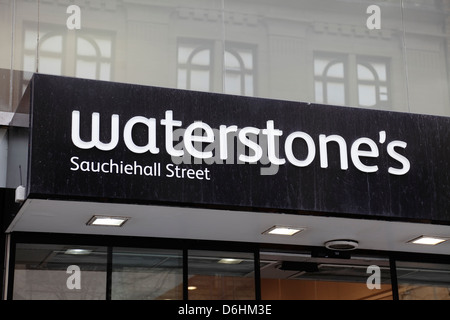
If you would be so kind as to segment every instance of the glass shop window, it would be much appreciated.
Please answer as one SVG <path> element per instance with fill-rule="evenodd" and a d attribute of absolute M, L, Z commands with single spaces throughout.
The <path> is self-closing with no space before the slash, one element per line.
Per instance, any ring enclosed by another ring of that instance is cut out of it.
<path fill-rule="evenodd" d="M 389 78 L 389 65 L 386 59 L 353 55 L 331 54 L 316 54 L 314 58 L 314 77 L 315 101 L 318 103 L 338 105 L 346 105 L 363 107 L 384 109 L 389 106 L 390 101 Z"/>
<path fill-rule="evenodd" d="M 183 300 L 186 288 L 188 293 L 187 300 L 231 300 L 256 299 L 255 287 L 254 254 L 250 253 L 194 250 L 187 250 L 187 266 L 184 262 L 182 249 L 141 248 L 123 247 L 88 246 L 57 244 L 32 244 L 16 243 L 12 300 Z M 184 271 L 188 271 L 188 282 L 184 282 Z"/>
<path fill-rule="evenodd" d="M 246 300 L 255 299 L 254 257 L 253 253 L 224 252 L 210 251 L 190 250 L 188 254 L 188 300 Z"/>
<path fill-rule="evenodd" d="M 420 263 L 414 262 L 396 261 L 398 285 L 399 300 L 450 300 L 450 264 Z"/>
<path fill-rule="evenodd" d="M 16 246 L 13 300 L 106 300 L 107 264 L 107 247 L 35 244 L 20 244 Z"/>
<path fill-rule="evenodd" d="M 183 299 L 183 257 L 182 250 L 149 249 L 129 248 L 113 248 L 112 267 L 112 288 L 111 299 L 116 300 L 179 300 Z"/>
<path fill-rule="evenodd" d="M 354 257 L 336 259 L 332 257 L 313 257 L 308 253 L 285 254 L 269 252 L 261 252 L 261 299 L 266 300 L 393 300 L 390 272 L 389 259 L 381 257 Z M 375 278 L 370 278 L 373 274 Z"/>

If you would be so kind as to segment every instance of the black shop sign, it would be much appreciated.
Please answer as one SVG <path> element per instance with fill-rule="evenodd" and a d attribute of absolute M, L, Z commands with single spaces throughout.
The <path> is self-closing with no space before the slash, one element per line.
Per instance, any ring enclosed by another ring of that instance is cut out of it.
<path fill-rule="evenodd" d="M 450 118 L 236 96 L 42 75 L 35 75 L 32 81 L 28 191 L 30 197 L 64 199 L 99 199 L 129 203 L 165 204 L 295 213 L 372 216 L 426 219 L 440 221 L 450 221 Z"/>

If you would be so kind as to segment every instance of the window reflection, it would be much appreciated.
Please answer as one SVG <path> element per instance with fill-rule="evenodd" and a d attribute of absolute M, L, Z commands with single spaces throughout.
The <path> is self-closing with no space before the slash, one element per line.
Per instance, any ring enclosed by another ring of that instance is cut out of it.
<path fill-rule="evenodd" d="M 104 80 L 110 80 L 111 74 L 111 41 L 106 40 L 99 37 L 91 36 L 79 36 L 77 39 L 77 46 L 76 53 L 77 51 L 75 77 Z"/>
<path fill-rule="evenodd" d="M 223 92 L 228 94 L 245 95 L 250 96 L 254 95 L 254 50 L 249 48 L 235 44 L 227 44 L 222 56 L 221 54 L 222 50 L 214 42 L 181 40 L 178 45 L 177 76 L 177 88 L 184 89 L 202 91 L 214 91 L 214 84 L 223 82 Z"/>
<path fill-rule="evenodd" d="M 212 86 L 212 63 L 211 65 L 212 57 L 212 43 L 197 44 L 191 43 L 180 43 L 178 47 L 178 79 L 177 81 L 179 89 L 185 89 L 201 91 L 210 91 Z"/>
<path fill-rule="evenodd" d="M 169 2 L 141 1 L 137 4 L 112 1 L 88 1 L 82 9 L 82 29 L 74 31 L 67 30 L 62 1 L 45 1 L 40 3 L 40 17 L 36 15 L 36 1 L 18 2 L 14 7 L 11 2 L 2 2 L 3 15 L 1 34 L 6 44 L 0 57 L 3 67 L 20 70 L 73 76 L 205 91 L 323 103 L 445 115 L 449 115 L 449 76 L 448 72 L 449 2 L 421 0 L 407 1 L 374 1 L 382 10 L 381 30 L 368 30 L 366 8 L 371 4 L 366 1 L 303 1 L 251 1 L 243 3 L 234 1 L 204 1 L 188 3 L 178 0 Z M 14 39 L 14 46 L 7 50 L 10 41 Z M 326 11 L 327 4 L 333 7 Z"/>
<path fill-rule="evenodd" d="M 46 32 L 40 32 L 39 37 L 37 31 L 31 29 L 25 30 L 24 45 L 24 50 L 23 61 L 24 71 L 28 71 L 33 72 L 37 70 L 50 74 L 57 75 L 61 75 L 63 72 L 63 55 L 64 39 L 62 35 L 55 32 L 48 31 Z M 37 43 L 39 38 L 39 61 L 36 57 Z M 40 68 L 36 66 L 38 60 Z"/>
<path fill-rule="evenodd" d="M 390 94 L 388 79 L 388 63 L 380 58 L 373 58 L 351 55 L 336 55 L 316 54 L 314 61 L 315 99 L 317 103 L 358 106 L 363 107 L 389 108 Z"/>
<path fill-rule="evenodd" d="M 388 107 L 389 98 L 389 94 L 387 76 L 388 71 L 387 68 L 387 63 L 382 62 L 370 61 L 369 59 L 361 59 L 357 64 L 358 97 L 358 105 L 362 107 Z"/>
<path fill-rule="evenodd" d="M 113 40 L 112 36 L 105 33 L 93 31 L 84 33 L 64 32 L 60 31 L 57 26 L 41 25 L 39 34 L 31 27 L 25 27 L 24 41 L 23 69 L 27 71 L 58 75 L 62 75 L 101 80 L 112 80 L 113 58 Z"/>
<path fill-rule="evenodd" d="M 342 57 L 334 57 L 318 56 L 314 61 L 315 89 L 315 97 L 317 103 L 344 105 L 346 104 L 346 72 L 345 59 Z"/>
<path fill-rule="evenodd" d="M 225 83 L 224 86 L 224 92 L 230 94 L 253 96 L 254 92 L 254 73 L 253 69 L 254 63 L 254 55 L 252 50 L 250 49 L 236 47 L 225 50 L 224 55 L 224 67 L 225 71 L 224 78 Z"/>

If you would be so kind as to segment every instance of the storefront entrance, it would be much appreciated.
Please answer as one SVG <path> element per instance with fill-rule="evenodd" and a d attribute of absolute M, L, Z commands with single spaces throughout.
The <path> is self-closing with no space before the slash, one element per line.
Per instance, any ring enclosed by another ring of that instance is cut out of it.
<path fill-rule="evenodd" d="M 369 252 L 334 252 L 318 248 L 269 249 L 249 244 L 207 241 L 187 241 L 160 239 L 94 236 L 85 238 L 67 235 L 35 234 L 20 233 L 11 235 L 12 250 L 8 280 L 8 299 L 20 300 L 190 300 L 368 300 L 421 299 L 450 300 L 450 262 L 447 257 L 435 256 L 427 257 L 440 263 L 414 262 L 414 255 L 394 257 L 391 253 Z M 421 256 L 420 262 L 428 258 Z"/>

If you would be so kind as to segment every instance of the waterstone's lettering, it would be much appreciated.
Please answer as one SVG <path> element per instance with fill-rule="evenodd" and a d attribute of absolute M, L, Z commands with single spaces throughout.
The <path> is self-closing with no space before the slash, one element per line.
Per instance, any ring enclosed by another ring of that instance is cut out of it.
<path fill-rule="evenodd" d="M 408 159 L 402 152 L 407 146 L 406 142 L 398 140 L 387 142 L 387 133 L 383 130 L 379 131 L 378 143 L 369 137 L 362 137 L 349 142 L 342 136 L 335 134 L 319 134 L 317 143 L 308 132 L 296 131 L 286 134 L 281 130 L 276 128 L 273 120 L 266 120 L 266 128 L 248 127 L 239 128 L 235 125 L 220 125 L 218 130 L 201 121 L 196 121 L 188 125 L 181 136 L 183 141 L 179 142 L 174 133 L 183 126 L 182 121 L 174 119 L 173 110 L 165 110 L 165 117 L 158 122 L 156 118 L 148 118 L 141 116 L 135 116 L 127 120 L 122 131 L 122 138 L 128 150 L 134 153 L 154 155 L 161 152 L 157 139 L 157 133 L 159 126 L 164 127 L 165 138 L 164 145 L 165 152 L 172 157 L 182 157 L 188 155 L 205 161 L 216 158 L 223 162 L 230 163 L 229 154 L 233 155 L 234 145 L 230 145 L 228 137 L 232 134 L 236 135 L 238 144 L 242 145 L 240 154 L 235 155 L 238 162 L 251 164 L 262 163 L 265 156 L 270 164 L 277 166 L 289 164 L 302 168 L 311 165 L 317 157 L 323 170 L 328 168 L 329 159 L 328 148 L 330 144 L 336 144 L 339 149 L 340 170 L 349 170 L 349 156 L 354 167 L 363 173 L 374 173 L 380 170 L 377 160 L 380 156 L 380 148 L 385 148 L 389 160 L 390 166 L 382 169 L 393 175 L 405 175 L 410 169 L 410 163 Z M 111 131 L 109 141 L 100 141 L 100 114 L 94 112 L 91 116 L 91 132 L 89 142 L 80 138 L 80 112 L 75 109 L 72 113 L 71 139 L 74 145 L 81 149 L 87 149 L 96 148 L 102 151 L 110 151 L 117 147 L 120 139 L 120 117 L 116 113 L 111 116 Z M 70 160 L 73 165 L 71 170 L 77 170 L 109 173 L 113 170 L 120 173 L 154 175 L 161 172 L 146 166 L 141 168 L 137 163 L 123 165 L 112 162 L 96 163 L 77 162 L 78 158 L 74 157 Z M 209 173 L 203 169 L 200 173 L 190 169 L 183 170 L 173 166 L 167 166 L 168 176 L 173 177 L 195 177 L 209 180 Z M 146 129 L 146 144 L 142 145 L 136 142 L 132 132 L 136 124 L 144 125 Z M 280 142 L 285 135 L 284 144 Z"/>

